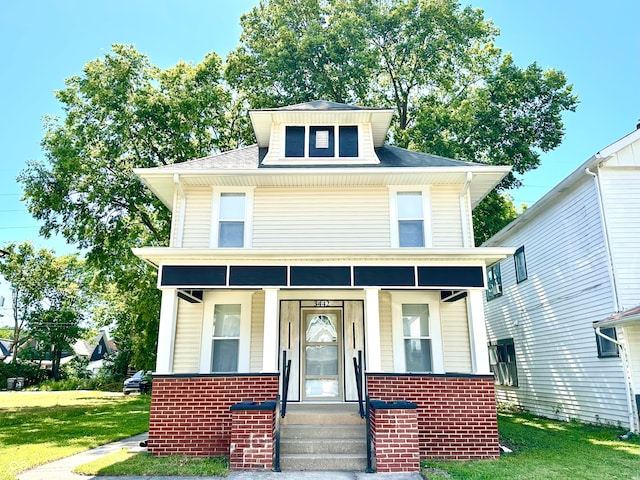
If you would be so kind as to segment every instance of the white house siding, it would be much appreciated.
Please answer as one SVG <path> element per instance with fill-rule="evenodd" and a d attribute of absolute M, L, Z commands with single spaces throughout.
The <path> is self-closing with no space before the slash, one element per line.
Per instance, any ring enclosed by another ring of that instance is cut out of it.
<path fill-rule="evenodd" d="M 253 248 L 310 248 L 341 247 L 345 248 L 390 247 L 390 233 L 388 195 L 386 188 L 380 187 L 365 188 L 355 187 L 349 189 L 341 188 L 307 188 L 303 189 L 255 188 L 254 200 Z"/>
<path fill-rule="evenodd" d="M 631 368 L 633 390 L 635 394 L 640 395 L 640 325 L 629 325 L 624 327 L 624 335 Z"/>
<path fill-rule="evenodd" d="M 463 240 L 462 225 L 460 203 L 460 196 L 461 186 L 432 186 L 431 191 L 433 247 L 463 247 Z"/>
<path fill-rule="evenodd" d="M 264 328 L 264 320 L 265 308 L 264 310 L 265 295 L 264 291 L 258 291 L 253 294 L 252 299 L 251 324 L 250 357 L 250 372 L 261 372 L 263 363 Z"/>
<path fill-rule="evenodd" d="M 173 373 L 196 373 L 199 371 L 200 358 L 200 351 L 203 317 L 203 303 L 192 303 L 182 300 L 178 300 L 178 306 L 173 367 Z"/>
<path fill-rule="evenodd" d="M 205 248 L 209 247 L 212 217 L 212 191 L 211 187 L 189 187 L 184 189 L 186 200 L 186 207 L 184 226 L 184 230 L 182 246 L 185 248 Z"/>
<path fill-rule="evenodd" d="M 624 379 L 619 358 L 598 358 L 592 322 L 606 317 L 612 313 L 612 294 L 594 181 L 585 174 L 584 180 L 562 198 L 525 224 L 523 229 L 513 231 L 499 243 L 515 247 L 524 245 L 528 275 L 528 279 L 516 285 L 514 258 L 501 261 L 501 272 L 504 295 L 486 303 L 489 341 L 510 338 L 514 339 L 519 387 L 497 387 L 498 401 L 514 401 L 536 414 L 565 419 L 575 418 L 590 422 L 603 421 L 626 425 L 628 421 Z"/>
<path fill-rule="evenodd" d="M 640 256 L 638 252 L 638 240 L 640 236 L 640 165 L 636 168 L 603 168 L 599 170 L 605 214 L 609 235 L 609 239 L 621 311 L 640 305 Z"/>
<path fill-rule="evenodd" d="M 464 299 L 453 302 L 440 304 L 440 320 L 442 335 L 445 372 L 468 373 L 472 372 L 469 332 L 469 326 L 467 314 L 467 301 Z"/>
<path fill-rule="evenodd" d="M 393 353 L 392 313 L 391 304 L 391 294 L 388 292 L 379 292 L 379 299 L 380 344 L 381 354 L 381 367 L 384 372 L 394 372 Z"/>

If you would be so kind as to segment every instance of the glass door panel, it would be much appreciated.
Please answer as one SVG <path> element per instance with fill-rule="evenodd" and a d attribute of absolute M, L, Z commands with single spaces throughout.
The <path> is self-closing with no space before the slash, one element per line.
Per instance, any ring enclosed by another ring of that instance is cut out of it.
<path fill-rule="evenodd" d="M 339 311 L 317 312 L 304 312 L 304 346 L 303 350 L 304 358 L 303 364 L 304 368 L 304 398 L 309 399 L 333 399 L 337 400 L 341 399 L 341 343 L 340 338 L 341 316 Z"/>

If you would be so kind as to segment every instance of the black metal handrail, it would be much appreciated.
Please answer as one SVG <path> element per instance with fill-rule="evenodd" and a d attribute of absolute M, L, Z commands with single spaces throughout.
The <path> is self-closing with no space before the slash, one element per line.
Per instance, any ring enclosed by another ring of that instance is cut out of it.
<path fill-rule="evenodd" d="M 372 458 L 372 443 L 371 430 L 370 409 L 369 402 L 370 404 L 370 399 L 368 395 L 366 397 L 366 440 L 367 462 L 366 473 L 373 473 Z"/>
<path fill-rule="evenodd" d="M 279 420 L 276 414 L 275 428 L 274 437 L 275 435 L 274 456 L 274 466 L 273 470 L 276 472 L 281 472 L 280 459 L 280 424 Z M 280 400 L 280 395 L 277 395 L 276 400 L 276 406 Z"/>
<path fill-rule="evenodd" d="M 354 369 L 356 380 L 356 386 L 358 398 L 359 409 L 359 413 L 362 419 L 365 415 L 363 397 L 362 369 L 362 351 L 358 350 L 358 354 L 357 358 L 353 356 Z"/>
<path fill-rule="evenodd" d="M 287 354 L 286 350 L 283 350 L 283 356 L 282 354 L 283 361 L 282 368 L 283 374 L 281 402 L 281 417 L 284 418 L 286 414 L 286 409 L 288 397 L 288 393 L 290 376 L 291 364 L 291 359 L 287 360 Z"/>

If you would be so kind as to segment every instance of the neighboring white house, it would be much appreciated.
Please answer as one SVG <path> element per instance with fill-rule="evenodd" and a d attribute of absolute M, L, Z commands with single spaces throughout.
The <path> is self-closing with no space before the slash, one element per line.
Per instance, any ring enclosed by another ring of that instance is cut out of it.
<path fill-rule="evenodd" d="M 498 402 L 512 402 L 536 414 L 557 418 L 616 424 L 639 431 L 637 402 L 640 397 L 640 315 L 637 308 L 640 304 L 640 128 L 594 155 L 513 222 L 486 242 L 484 246 L 510 246 L 518 248 L 515 255 L 488 268 L 488 288 L 485 303 L 492 369 L 496 375 Z"/>

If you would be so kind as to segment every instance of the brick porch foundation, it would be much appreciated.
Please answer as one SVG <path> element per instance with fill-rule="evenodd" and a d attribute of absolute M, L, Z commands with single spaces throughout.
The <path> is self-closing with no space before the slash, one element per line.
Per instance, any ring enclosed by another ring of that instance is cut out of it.
<path fill-rule="evenodd" d="M 367 392 L 370 398 L 385 401 L 408 401 L 418 405 L 417 414 L 420 457 L 425 458 L 435 458 L 461 460 L 499 458 L 499 448 L 496 405 L 494 393 L 494 380 L 492 375 L 436 374 L 366 374 Z"/>
<path fill-rule="evenodd" d="M 163 456 L 181 454 L 191 456 L 226 456 L 230 454 L 232 414 L 230 407 L 242 401 L 250 401 L 261 402 L 269 400 L 275 400 L 278 394 L 278 384 L 279 378 L 277 374 L 245 374 L 241 375 L 206 374 L 202 375 L 164 375 L 154 376 L 151 403 L 148 448 L 155 456 Z"/>

